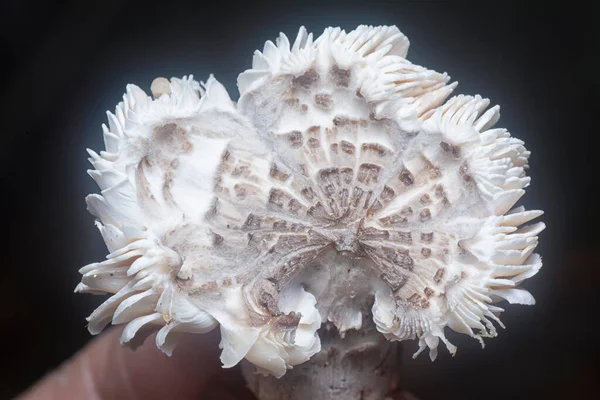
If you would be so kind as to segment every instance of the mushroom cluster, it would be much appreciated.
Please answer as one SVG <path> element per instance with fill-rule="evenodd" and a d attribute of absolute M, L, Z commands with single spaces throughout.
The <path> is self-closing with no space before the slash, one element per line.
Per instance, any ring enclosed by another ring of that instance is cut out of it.
<path fill-rule="evenodd" d="M 104 261 L 81 268 L 82 280 L 75 291 L 112 295 L 88 317 L 90 333 L 97 334 L 108 324 L 126 324 L 120 341 L 135 346 L 156 330 L 156 346 L 170 355 L 182 333 L 205 333 L 220 326 L 223 367 L 231 367 L 245 357 L 261 372 L 280 377 L 321 350 L 319 328 L 328 321 L 342 334 L 361 329 L 368 319 L 390 341 L 418 339 L 418 354 L 427 348 L 433 360 L 441 340 L 452 354 L 457 350 L 444 336 L 446 327 L 482 340 L 496 335 L 503 309 L 493 303 L 534 304 L 534 298 L 518 285 L 541 269 L 541 257 L 534 252 L 543 223 L 527 224 L 543 213 L 514 206 L 531 180 L 525 175 L 529 154 L 522 142 L 495 125 L 500 109 L 479 96 L 449 96 L 457 84 L 449 84 L 449 76 L 413 64 L 406 59 L 409 41 L 396 27 L 361 26 L 348 33 L 338 28 L 327 28 L 316 40 L 301 27 L 293 44 L 282 34 L 253 55 L 252 68 L 238 76 L 239 100 L 235 103 L 214 76 L 200 84 L 191 77 L 154 80 L 151 97 L 135 85 L 128 85 L 124 96 L 104 126 L 105 151 L 90 151 L 91 175 L 102 191 L 87 197 L 87 203 L 110 253 Z"/>

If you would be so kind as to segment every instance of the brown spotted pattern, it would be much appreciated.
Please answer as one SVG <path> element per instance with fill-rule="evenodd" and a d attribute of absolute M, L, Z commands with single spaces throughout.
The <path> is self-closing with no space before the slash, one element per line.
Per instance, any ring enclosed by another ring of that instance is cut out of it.
<path fill-rule="evenodd" d="M 285 95 L 284 110 L 305 123 L 287 127 L 272 127 L 271 136 L 277 152 L 256 157 L 242 149 L 229 148 L 223 159 L 215 189 L 220 206 L 211 216 L 210 221 L 220 247 L 226 249 L 244 246 L 248 259 L 262 266 L 253 272 L 255 282 L 267 281 L 279 289 L 326 251 L 337 251 L 370 260 L 379 277 L 389 285 L 398 301 L 420 308 L 428 307 L 430 298 L 443 291 L 445 264 L 451 261 L 456 251 L 444 233 L 434 231 L 433 224 L 453 207 L 453 199 L 446 188 L 458 182 L 468 189 L 470 177 L 467 165 L 460 162 L 461 148 L 446 141 L 438 141 L 434 152 L 416 151 L 410 145 L 419 141 L 419 133 L 403 132 L 392 120 L 374 119 L 366 104 L 362 115 L 350 115 L 338 105 L 340 96 L 353 96 L 357 102 L 364 102 L 359 90 L 351 89 L 352 71 L 332 65 L 328 73 L 311 69 L 290 78 L 290 85 Z M 453 175 L 444 175 L 441 170 L 451 163 L 456 163 Z M 275 315 L 266 303 L 258 301 L 271 315 Z M 314 114 L 321 117 L 308 118 Z"/>

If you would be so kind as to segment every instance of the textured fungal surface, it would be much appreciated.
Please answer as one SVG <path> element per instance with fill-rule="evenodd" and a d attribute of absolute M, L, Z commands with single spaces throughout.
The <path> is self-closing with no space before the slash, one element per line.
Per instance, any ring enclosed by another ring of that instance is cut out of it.
<path fill-rule="evenodd" d="M 212 76 L 202 85 L 190 77 L 155 80 L 152 86 L 154 99 L 132 84 L 104 127 L 105 151 L 88 153 L 94 169 L 89 171 L 102 191 L 86 199 L 110 253 L 104 261 L 83 267 L 78 292 L 112 294 L 88 319 L 90 332 L 97 334 L 108 324 L 126 324 L 121 343 L 135 345 L 157 329 L 156 345 L 170 355 L 181 333 L 204 333 L 220 326 L 223 365 L 230 368 L 245 357 L 262 372 L 279 376 L 321 350 L 318 328 L 331 322 L 340 333 L 361 329 L 367 317 L 389 341 L 418 339 L 418 354 L 427 348 L 433 360 L 441 340 L 452 354 L 457 350 L 444 336 L 447 328 L 479 339 L 496 336 L 502 310 L 496 302 L 534 304 L 534 298 L 518 285 L 541 269 L 541 258 L 534 252 L 543 223 L 529 223 L 543 213 L 515 206 L 531 179 L 525 175 L 529 151 L 504 129 L 495 127 L 500 109 L 479 96 L 450 96 L 455 86 L 446 75 L 413 64 L 406 59 L 409 41 L 396 27 L 360 27 L 350 32 L 328 27 L 317 40 L 302 27 L 293 43 L 284 35 L 255 52 L 251 68 L 238 76 L 239 100 L 234 103 L 222 85 Z"/>

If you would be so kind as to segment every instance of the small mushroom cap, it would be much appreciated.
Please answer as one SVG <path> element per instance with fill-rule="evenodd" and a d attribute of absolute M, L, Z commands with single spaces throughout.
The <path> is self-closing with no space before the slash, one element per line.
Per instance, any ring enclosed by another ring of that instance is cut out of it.
<path fill-rule="evenodd" d="M 159 98 L 161 95 L 166 94 L 170 94 L 170 83 L 168 79 L 162 77 L 158 77 L 153 80 L 151 86 L 151 90 L 150 88 L 153 98 L 155 99 Z"/>

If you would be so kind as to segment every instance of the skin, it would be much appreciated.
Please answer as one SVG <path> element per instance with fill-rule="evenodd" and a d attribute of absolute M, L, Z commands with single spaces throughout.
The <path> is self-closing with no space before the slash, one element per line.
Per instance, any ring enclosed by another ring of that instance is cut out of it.
<path fill-rule="evenodd" d="M 155 347 L 153 335 L 135 351 L 118 345 L 122 328 L 112 328 L 96 338 L 55 370 L 51 372 L 18 397 L 17 400 L 86 399 L 94 400 L 111 399 L 161 399 L 165 398 L 184 399 L 254 399 L 253 395 L 245 388 L 239 369 L 223 369 L 219 360 L 220 351 L 218 345 L 220 339 L 218 329 L 204 335 L 190 335 L 182 339 L 172 356 L 168 357 Z M 416 400 L 412 395 L 402 392 L 394 395 L 395 400 Z"/>
<path fill-rule="evenodd" d="M 120 346 L 119 339 L 121 328 L 113 328 L 99 336 L 54 371 L 48 374 L 19 397 L 18 400 L 65 399 L 159 399 L 163 398 L 186 399 L 253 399 L 252 395 L 244 387 L 243 381 L 238 369 L 223 369 L 219 360 L 219 334 L 217 329 L 206 335 L 190 335 L 183 338 L 171 357 L 165 355 L 154 345 L 154 336 L 149 337 L 144 344 L 134 351 Z"/>

